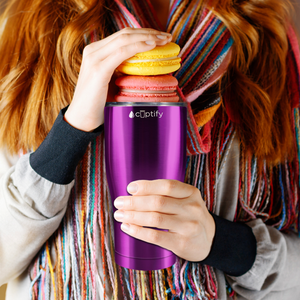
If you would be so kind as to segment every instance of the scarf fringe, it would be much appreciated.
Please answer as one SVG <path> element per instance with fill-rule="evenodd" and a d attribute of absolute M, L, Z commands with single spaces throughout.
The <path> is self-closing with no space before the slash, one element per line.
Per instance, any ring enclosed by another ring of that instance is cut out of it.
<path fill-rule="evenodd" d="M 29 269 L 31 284 L 30 299 L 72 299 L 77 300 L 96 299 L 100 293 L 101 299 L 106 299 L 108 293 L 112 294 L 114 299 L 166 299 L 217 299 L 218 285 L 214 268 L 177 258 L 174 265 L 166 269 L 151 271 L 141 271 L 124 268 L 116 265 L 114 257 L 113 213 L 112 202 L 106 180 L 105 167 L 104 132 L 98 138 L 91 142 L 81 162 L 76 169 L 75 185 L 71 193 L 67 211 L 58 229 L 40 250 Z M 299 107 L 293 109 L 296 157 L 294 161 L 269 168 L 265 166 L 262 173 L 258 174 L 256 157 L 250 156 L 241 145 L 239 200 L 235 221 L 246 221 L 260 217 L 267 223 L 281 230 L 292 229 L 299 233 L 299 207 L 298 200 L 300 180 L 299 175 L 300 149 Z M 185 182 L 199 188 L 209 210 L 214 212 L 216 204 L 216 185 L 235 136 L 234 126 L 220 108 L 213 119 L 203 127 L 201 135 L 193 117 L 190 105 L 188 102 L 189 113 L 188 120 L 188 131 L 187 160 Z M 168 32 L 172 31 L 179 46 L 187 45 L 181 53 L 186 59 L 182 65 L 192 68 L 206 77 L 202 82 L 207 81 L 214 64 L 218 64 L 230 46 L 230 39 L 222 25 L 205 10 L 191 11 L 191 15 L 184 14 L 188 1 L 175 0 L 170 3 L 172 13 L 168 22 Z M 140 7 L 136 1 L 130 1 L 131 5 L 125 0 L 122 10 L 118 10 L 112 19 L 117 28 L 143 26 L 157 28 L 156 19 L 139 14 L 140 18 L 137 22 L 133 16 Z M 205 25 L 199 29 L 200 37 L 213 36 L 209 31 L 216 30 L 224 48 L 217 46 L 209 48 L 207 44 L 191 39 L 186 42 L 186 36 L 192 35 L 190 30 L 205 19 Z M 184 92 L 199 88 L 199 80 L 185 78 L 178 75 L 181 86 L 177 91 L 185 102 Z M 195 44 L 203 52 L 201 45 L 206 47 L 205 54 L 216 55 L 210 61 L 210 65 L 201 64 L 201 60 L 197 60 L 196 66 L 191 63 L 195 54 Z M 89 37 L 85 36 L 86 42 L 95 41 L 96 32 Z M 228 296 L 235 298 L 234 292 L 228 285 Z M 151 9 L 143 9 L 143 13 L 150 14 Z M 145 0 L 142 5 L 151 5 Z M 188 76 L 193 76 L 191 71 Z"/>
<path fill-rule="evenodd" d="M 104 300 L 108 290 L 113 294 L 113 299 L 118 299 L 118 293 L 122 293 L 124 299 L 185 299 L 217 299 L 217 282 L 215 272 L 213 268 L 177 258 L 173 266 L 165 269 L 152 271 L 143 271 L 128 269 L 116 265 L 114 258 L 113 214 L 112 202 L 106 182 L 101 179 L 106 177 L 105 168 L 104 135 L 103 133 L 90 144 L 86 153 L 76 172 L 76 180 L 85 179 L 81 184 L 76 186 L 65 216 L 59 229 L 41 250 L 31 270 L 31 299 L 50 299 L 50 290 L 55 299 L 96 299 L 97 291 L 101 291 Z M 257 163 L 255 157 L 250 157 L 245 151 L 241 151 L 241 164 L 248 172 L 241 172 L 240 192 L 239 201 L 243 204 L 237 212 L 236 219 L 245 221 L 262 216 L 265 222 L 272 221 L 274 226 L 280 230 L 284 230 L 291 227 L 297 232 L 299 227 L 298 199 L 299 173 L 292 172 L 295 168 L 293 164 L 299 165 L 300 146 L 299 141 L 299 108 L 294 108 L 298 157 L 293 163 L 287 163 L 271 168 L 264 168 L 263 174 L 257 174 Z M 218 182 L 220 173 L 226 160 L 236 133 L 231 122 L 223 118 L 219 112 L 213 122 L 212 136 L 217 143 L 208 154 L 201 154 L 188 156 L 186 171 L 185 182 L 195 186 L 199 188 L 209 210 L 214 212 L 216 201 L 215 186 Z M 276 201 L 274 190 L 276 186 L 283 191 L 279 196 L 282 209 L 274 209 Z M 90 164 L 95 167 L 88 172 L 82 167 Z M 101 258 L 103 283 L 99 271 Z M 101 252 L 101 256 L 96 258 L 95 254 Z M 276 215 L 272 215 L 271 211 L 276 211 Z M 52 244 L 52 252 L 48 249 Z"/>

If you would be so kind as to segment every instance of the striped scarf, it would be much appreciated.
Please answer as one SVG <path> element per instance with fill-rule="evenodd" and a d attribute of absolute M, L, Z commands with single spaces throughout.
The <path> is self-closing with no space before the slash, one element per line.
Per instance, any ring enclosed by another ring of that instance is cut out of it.
<path fill-rule="evenodd" d="M 114 259 L 113 210 L 112 203 L 106 179 L 105 167 L 104 132 L 91 143 L 76 170 L 74 187 L 71 193 L 66 213 L 58 229 L 40 250 L 29 269 L 31 284 L 30 299 L 99 299 L 106 299 L 109 292 L 113 294 L 113 299 L 196 299 L 216 299 L 218 288 L 215 271 L 212 267 L 188 261 L 178 257 L 174 265 L 166 269 L 150 271 L 141 271 L 117 266 Z M 214 212 L 216 203 L 216 184 L 235 135 L 234 125 L 222 109 L 218 109 L 221 99 L 217 99 L 194 116 L 190 105 L 204 90 L 219 78 L 229 58 L 232 39 L 229 32 L 221 21 L 203 6 L 201 0 L 172 0 L 166 31 L 173 33 L 173 41 L 181 46 L 182 67 L 173 75 L 178 79 L 179 85 L 178 92 L 182 101 L 187 102 L 188 118 L 187 160 L 185 182 L 199 188 L 209 210 Z M 299 54 L 294 34 L 291 30 L 289 63 L 293 76 L 289 83 L 293 100 L 295 144 L 298 156 L 291 164 L 287 162 L 273 167 L 265 167 L 262 173 L 258 174 L 256 159 L 245 150 L 241 148 L 239 200 L 235 221 L 246 221 L 260 217 L 280 230 L 293 227 L 298 231 L 298 202 L 300 142 L 299 113 Z M 161 28 L 149 0 L 125 0 L 121 3 L 116 0 L 111 21 L 114 26 L 112 32 L 127 26 Z M 92 32 L 89 36 L 85 36 L 86 43 L 97 41 L 97 32 Z M 234 293 L 228 285 L 228 294 L 234 298 Z M 206 119 L 205 124 L 201 124 L 204 115 Z"/>

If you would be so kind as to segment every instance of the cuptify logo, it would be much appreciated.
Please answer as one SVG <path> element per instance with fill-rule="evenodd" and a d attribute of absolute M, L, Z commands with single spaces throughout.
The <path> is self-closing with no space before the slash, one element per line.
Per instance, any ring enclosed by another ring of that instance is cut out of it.
<path fill-rule="evenodd" d="M 130 112 L 129 117 L 132 118 L 136 117 L 139 118 L 143 118 L 156 117 L 161 118 L 163 115 L 163 111 L 161 114 L 157 109 L 156 111 L 146 112 L 145 110 L 141 110 L 139 111 L 134 113 L 133 111 Z"/>

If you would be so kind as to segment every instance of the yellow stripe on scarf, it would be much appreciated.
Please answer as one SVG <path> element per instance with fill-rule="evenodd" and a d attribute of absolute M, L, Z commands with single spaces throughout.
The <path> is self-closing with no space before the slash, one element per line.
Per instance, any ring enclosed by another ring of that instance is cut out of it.
<path fill-rule="evenodd" d="M 194 115 L 195 121 L 198 127 L 201 127 L 209 121 L 210 121 L 215 114 L 218 109 L 220 106 L 222 102 L 221 100 L 218 104 L 212 107 L 210 107 L 202 111 L 201 111 Z"/>

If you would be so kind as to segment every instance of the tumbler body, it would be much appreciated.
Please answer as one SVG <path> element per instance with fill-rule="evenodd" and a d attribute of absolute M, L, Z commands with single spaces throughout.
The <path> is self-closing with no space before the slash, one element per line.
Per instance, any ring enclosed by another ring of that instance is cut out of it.
<path fill-rule="evenodd" d="M 117 211 L 112 202 L 118 197 L 131 195 L 127 191 L 127 186 L 131 181 L 140 180 L 172 179 L 184 182 L 186 163 L 187 108 L 185 102 L 172 103 L 166 102 L 162 103 L 120 102 L 108 102 L 104 108 L 105 161 L 106 175 L 114 212 Z M 175 263 L 176 255 L 172 252 L 159 246 L 131 237 L 120 229 L 121 222 L 114 220 L 115 261 L 119 266 L 137 270 L 156 270 L 170 267 Z M 158 230 L 169 230 L 154 228 Z"/>

